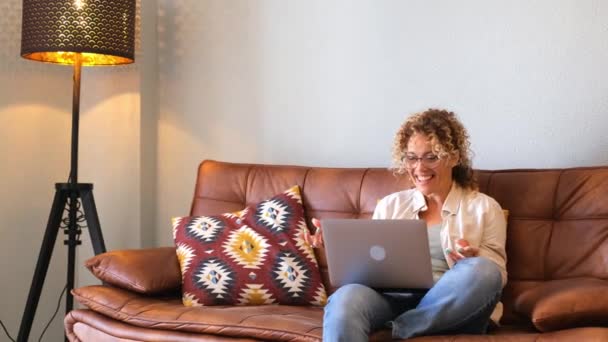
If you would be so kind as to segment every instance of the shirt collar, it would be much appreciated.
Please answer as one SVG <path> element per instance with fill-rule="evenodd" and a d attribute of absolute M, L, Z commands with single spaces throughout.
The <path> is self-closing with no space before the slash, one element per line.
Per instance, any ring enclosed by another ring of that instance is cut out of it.
<path fill-rule="evenodd" d="M 442 211 L 447 213 L 451 215 L 456 215 L 459 209 L 463 192 L 461 187 L 457 185 L 456 181 L 452 181 L 452 186 L 444 203 L 442 209 Z"/>
<path fill-rule="evenodd" d="M 421 211 L 423 211 L 427 209 L 426 201 L 423 194 L 422 194 L 417 188 L 415 192 L 414 191 L 413 206 L 414 212 L 418 214 Z"/>
<path fill-rule="evenodd" d="M 462 188 L 453 181 L 452 186 L 444 203 L 441 211 L 451 215 L 455 215 L 458 212 L 460 205 L 462 194 Z M 414 212 L 418 213 L 427 209 L 426 201 L 422 193 L 416 189 L 413 200 L 413 206 Z"/>

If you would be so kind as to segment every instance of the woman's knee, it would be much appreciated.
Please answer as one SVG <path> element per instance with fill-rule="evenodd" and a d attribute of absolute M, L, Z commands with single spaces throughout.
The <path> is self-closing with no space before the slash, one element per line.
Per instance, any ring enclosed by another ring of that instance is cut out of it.
<path fill-rule="evenodd" d="M 324 339 L 352 341 L 367 340 L 367 335 L 372 331 L 392 317 L 392 311 L 389 303 L 386 298 L 371 288 L 357 284 L 351 284 L 340 287 L 335 293 L 331 295 L 325 308 L 324 321 Z M 337 338 L 329 338 L 332 336 L 351 336 L 345 339 Z"/>
<path fill-rule="evenodd" d="M 369 318 L 369 313 L 365 310 L 369 305 L 368 301 L 375 295 L 379 295 L 373 290 L 365 286 L 357 284 L 349 284 L 341 287 L 329 297 L 328 303 L 325 307 L 325 311 L 323 323 L 323 340 L 332 341 L 364 341 L 368 339 L 368 335 L 371 330 L 372 324 Z"/>
<path fill-rule="evenodd" d="M 341 287 L 329 297 L 328 302 L 324 310 L 324 325 L 326 329 L 331 329 L 336 331 L 340 331 L 346 329 L 350 329 L 366 324 L 365 305 L 373 290 L 365 286 L 357 284 L 349 284 Z"/>
<path fill-rule="evenodd" d="M 358 284 L 348 284 L 341 287 L 329 297 L 327 308 L 331 308 L 337 306 L 341 308 L 349 309 L 356 309 L 369 302 L 371 298 L 379 295 L 376 291 L 366 286 Z"/>

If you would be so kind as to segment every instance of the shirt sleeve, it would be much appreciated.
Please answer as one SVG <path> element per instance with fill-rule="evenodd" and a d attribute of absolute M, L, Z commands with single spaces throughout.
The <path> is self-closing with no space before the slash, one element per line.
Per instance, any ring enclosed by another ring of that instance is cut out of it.
<path fill-rule="evenodd" d="M 480 248 L 480 255 L 493 261 L 501 268 L 501 272 L 503 275 L 503 286 L 506 281 L 506 252 L 505 248 L 506 242 L 506 219 L 503 211 L 499 204 L 494 200 L 492 199 L 484 219 L 484 228 Z"/>

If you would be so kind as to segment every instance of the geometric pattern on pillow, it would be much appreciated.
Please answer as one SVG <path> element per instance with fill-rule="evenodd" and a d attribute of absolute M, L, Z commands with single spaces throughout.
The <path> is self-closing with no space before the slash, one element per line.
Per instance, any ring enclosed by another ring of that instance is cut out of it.
<path fill-rule="evenodd" d="M 259 203 L 237 212 L 213 216 L 198 216 L 176 217 L 172 219 L 173 234 L 182 277 L 182 301 L 185 306 L 218 305 L 258 305 L 275 304 L 324 306 L 328 298 L 321 278 L 317 261 L 311 246 L 302 239 L 302 233 L 307 229 L 299 186 L 296 185 L 285 191 Z"/>

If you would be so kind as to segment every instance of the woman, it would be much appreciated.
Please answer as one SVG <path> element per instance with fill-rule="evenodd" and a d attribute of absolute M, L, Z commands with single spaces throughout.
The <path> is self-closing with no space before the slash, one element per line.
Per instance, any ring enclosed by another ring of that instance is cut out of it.
<path fill-rule="evenodd" d="M 506 221 L 500 206 L 494 199 L 477 191 L 470 160 L 468 134 L 453 112 L 430 109 L 407 118 L 397 132 L 393 148 L 393 160 L 395 173 L 407 173 L 415 187 L 386 196 L 376 205 L 373 219 L 423 219 L 427 224 L 435 285 L 424 295 L 409 293 L 381 293 L 360 284 L 349 284 L 338 289 L 329 299 L 324 316 L 323 341 L 367 341 L 370 332 L 387 327 L 391 328 L 393 338 L 409 338 L 422 335 L 463 333 L 482 334 L 486 331 L 490 317 L 498 303 L 506 278 L 506 255 L 505 251 Z M 313 220 L 318 234 L 305 237 L 314 247 L 322 243 L 322 234 L 318 220 Z"/>

